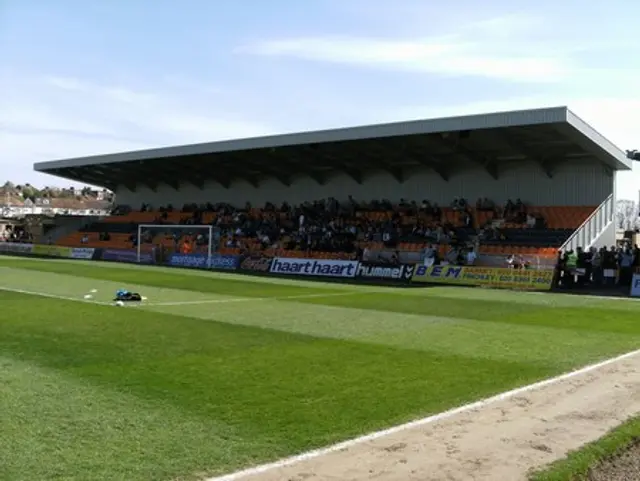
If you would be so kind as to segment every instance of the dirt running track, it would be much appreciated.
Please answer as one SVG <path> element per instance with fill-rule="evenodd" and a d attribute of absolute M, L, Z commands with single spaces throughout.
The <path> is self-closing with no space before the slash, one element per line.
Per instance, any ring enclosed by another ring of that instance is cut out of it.
<path fill-rule="evenodd" d="M 526 481 L 528 471 L 563 457 L 566 453 L 600 437 L 609 430 L 640 411 L 640 353 L 635 355 L 586 373 L 465 412 L 459 413 L 447 419 L 394 433 L 368 442 L 355 444 L 348 448 L 259 473 L 238 474 L 210 480 L 215 481 L 430 481 Z"/>

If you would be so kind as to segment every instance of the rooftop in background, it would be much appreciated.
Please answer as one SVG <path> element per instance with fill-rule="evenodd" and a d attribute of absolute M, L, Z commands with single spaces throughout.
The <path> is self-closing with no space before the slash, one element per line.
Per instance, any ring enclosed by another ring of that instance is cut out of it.
<path fill-rule="evenodd" d="M 632 162 L 625 153 L 565 107 L 551 108 L 404 122 L 233 140 L 44 162 L 35 164 L 35 170 L 80 182 L 103 186 L 113 190 L 120 184 L 134 191 L 136 185 L 143 184 L 153 188 L 162 183 L 178 189 L 181 181 L 203 188 L 205 180 L 213 180 L 228 188 L 235 179 L 242 179 L 258 187 L 261 178 L 276 177 L 285 185 L 291 185 L 291 178 L 296 175 L 306 175 L 323 184 L 336 172 L 345 172 L 357 182 L 362 183 L 364 170 L 378 169 L 387 171 L 402 183 L 408 169 L 431 168 L 446 180 L 458 168 L 464 168 L 473 164 L 481 165 L 495 178 L 499 178 L 500 167 L 508 163 L 529 160 L 537 162 L 547 175 L 552 177 L 554 168 L 559 163 L 573 160 L 596 161 L 613 170 L 630 170 Z"/>

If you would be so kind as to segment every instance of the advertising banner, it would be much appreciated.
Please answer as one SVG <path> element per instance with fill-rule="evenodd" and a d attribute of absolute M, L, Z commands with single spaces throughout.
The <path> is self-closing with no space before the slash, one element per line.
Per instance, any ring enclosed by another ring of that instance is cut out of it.
<path fill-rule="evenodd" d="M 254 272 L 270 272 L 272 258 L 254 257 L 248 257 L 243 259 L 239 266 L 239 269 L 242 270 Z"/>
<path fill-rule="evenodd" d="M 467 285 L 503 288 L 538 290 L 547 290 L 551 289 L 554 276 L 554 270 L 531 270 L 500 268 L 488 268 L 465 266 L 452 266 L 454 265 L 428 267 L 419 265 L 415 270 L 413 277 L 413 282 L 435 283 Z"/>
<path fill-rule="evenodd" d="M 358 267 L 357 272 L 357 277 L 368 279 L 385 280 L 395 280 L 403 282 L 410 282 L 413 276 L 415 269 L 415 265 L 411 264 L 395 265 L 361 262 Z"/>
<path fill-rule="evenodd" d="M 330 277 L 345 278 L 354 278 L 357 272 L 358 261 L 330 260 L 316 259 L 278 258 L 274 258 L 270 267 L 270 272 L 276 274 L 282 274 L 306 276 Z"/>
<path fill-rule="evenodd" d="M 218 269 L 233 270 L 237 268 L 238 262 L 238 257 L 234 256 L 215 254 L 212 255 L 209 262 L 207 255 L 201 254 L 171 254 L 167 260 L 167 264 L 177 267 L 183 267 L 207 269 L 207 268 Z"/>
<path fill-rule="evenodd" d="M 207 256 L 200 254 L 171 254 L 166 261 L 168 265 L 176 267 L 183 267 L 196 268 L 207 269 Z"/>
<path fill-rule="evenodd" d="M 0 252 L 5 253 L 16 253 L 25 254 L 32 253 L 33 249 L 33 244 L 18 243 L 10 242 L 0 242 Z"/>
<path fill-rule="evenodd" d="M 39 245 L 37 244 L 33 246 L 32 253 L 38 255 L 53 257 L 67 258 L 71 258 L 71 253 L 72 249 L 69 247 L 50 245 Z"/>
<path fill-rule="evenodd" d="M 95 249 L 93 248 L 72 248 L 71 251 L 71 258 L 76 259 L 92 259 L 94 255 Z"/>
<path fill-rule="evenodd" d="M 211 258 L 210 264 L 209 268 L 214 269 L 233 270 L 237 269 L 240 260 L 239 256 L 228 255 L 214 254 Z"/>
<path fill-rule="evenodd" d="M 122 262 L 137 263 L 137 254 L 136 250 L 131 249 L 104 249 L 102 253 L 102 260 L 111 261 Z M 140 259 L 140 263 L 149 264 L 153 264 L 153 257 L 151 253 L 141 253 Z"/>

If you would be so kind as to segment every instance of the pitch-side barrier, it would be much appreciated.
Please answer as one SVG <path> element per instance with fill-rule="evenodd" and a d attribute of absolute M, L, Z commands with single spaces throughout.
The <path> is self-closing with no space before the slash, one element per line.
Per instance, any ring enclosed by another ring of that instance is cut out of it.
<path fill-rule="evenodd" d="M 89 248 L 78 248 L 50 245 L 11 243 L 2 242 L 0 246 L 0 254 L 20 255 L 37 257 L 94 260 L 162 265 L 175 267 L 243 272 L 250 274 L 257 274 L 298 278 L 317 279 L 405 285 L 455 285 L 542 291 L 549 291 L 553 284 L 554 270 L 525 270 L 504 268 L 465 266 L 426 266 L 419 264 L 392 264 L 343 260 L 300 258 L 268 258 L 227 255 L 214 253 L 210 256 L 203 254 L 171 254 L 162 259 L 152 253 L 138 253 L 135 249 Z M 636 295 L 640 295 L 640 289 L 635 288 Z"/>

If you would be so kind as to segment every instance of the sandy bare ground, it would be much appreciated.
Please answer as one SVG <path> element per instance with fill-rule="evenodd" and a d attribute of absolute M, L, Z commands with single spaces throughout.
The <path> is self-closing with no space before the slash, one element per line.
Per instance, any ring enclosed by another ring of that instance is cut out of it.
<path fill-rule="evenodd" d="M 365 442 L 357 442 L 346 448 L 301 460 L 280 467 L 272 466 L 260 473 L 247 473 L 215 478 L 209 481 L 411 481 L 525 481 L 529 471 L 561 458 L 568 452 L 597 439 L 614 427 L 640 411 L 640 352 L 631 356 L 591 371 L 504 399 L 489 403 L 473 410 L 458 413 L 446 419 L 396 432 Z"/>

